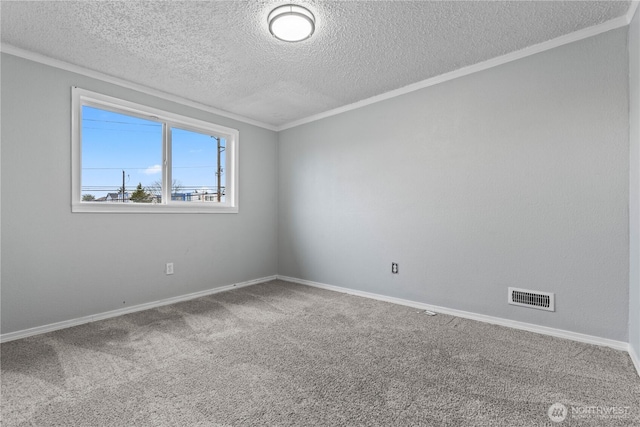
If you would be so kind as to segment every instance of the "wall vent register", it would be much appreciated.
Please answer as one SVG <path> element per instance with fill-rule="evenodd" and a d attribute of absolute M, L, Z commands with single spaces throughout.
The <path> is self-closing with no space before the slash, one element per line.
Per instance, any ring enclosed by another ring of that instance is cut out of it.
<path fill-rule="evenodd" d="M 508 287 L 508 303 L 514 305 L 549 311 L 555 311 L 555 295 L 552 293 L 530 290 Z"/>

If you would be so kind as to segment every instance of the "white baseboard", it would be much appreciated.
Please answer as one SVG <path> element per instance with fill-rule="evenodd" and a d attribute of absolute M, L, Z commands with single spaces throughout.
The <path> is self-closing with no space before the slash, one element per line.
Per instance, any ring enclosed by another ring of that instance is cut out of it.
<path fill-rule="evenodd" d="M 165 299 L 101 313 L 13 332 L 0 335 L 0 343 L 11 341 L 83 324 L 176 303 L 231 290 L 254 285 L 278 279 L 285 281 L 329 290 L 397 304 L 454 316 L 513 328 L 571 340 L 579 342 L 604 346 L 628 352 L 640 377 L 640 358 L 632 346 L 624 342 L 522 322 L 490 316 L 437 306 L 404 299 L 320 283 L 286 276 L 275 275 L 252 280 Z"/>
<path fill-rule="evenodd" d="M 443 307 L 392 297 L 361 291 L 295 278 L 278 275 L 277 278 L 281 280 L 344 293 L 378 300 L 454 316 L 512 328 L 522 330 L 538 333 L 585 343 L 609 347 L 617 350 L 630 351 L 629 343 L 574 332 L 558 329 L 522 322 L 490 316 Z M 634 361 L 638 369 L 637 357 Z"/>
<path fill-rule="evenodd" d="M 131 313 L 176 303 L 231 290 L 275 280 L 278 277 L 274 275 L 248 281 L 215 288 L 147 303 L 137 305 L 124 308 L 68 320 L 8 333 L 0 335 L 0 343 L 6 342 L 49 332 L 100 320 L 111 318 Z"/>
<path fill-rule="evenodd" d="M 640 359 L 633 346 L 629 345 L 628 352 L 634 365 L 639 376 L 640 376 Z"/>

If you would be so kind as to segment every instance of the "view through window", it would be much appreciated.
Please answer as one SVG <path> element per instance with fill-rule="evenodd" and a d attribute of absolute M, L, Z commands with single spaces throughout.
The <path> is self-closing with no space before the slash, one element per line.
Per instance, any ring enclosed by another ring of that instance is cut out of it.
<path fill-rule="evenodd" d="M 180 117 L 167 118 L 128 109 L 119 110 L 115 105 L 102 105 L 94 100 L 80 101 L 78 119 L 79 125 L 76 149 L 79 159 L 79 171 L 74 171 L 74 176 L 79 179 L 79 200 L 74 204 L 83 206 L 134 205 L 138 204 L 173 206 L 205 205 L 234 206 L 230 201 L 229 183 L 233 183 L 234 162 L 229 161 L 229 154 L 233 155 L 234 145 L 229 146 L 229 139 L 237 141 L 237 131 L 217 132 L 214 126 L 194 126 L 188 119 L 180 122 Z"/>
<path fill-rule="evenodd" d="M 82 106 L 82 202 L 132 203 L 157 203 L 162 201 L 163 189 L 163 124 L 157 122 L 93 107 Z M 226 142 L 224 138 L 174 127 L 170 127 L 171 149 L 171 200 L 187 202 L 225 202 L 225 181 L 224 170 Z"/>

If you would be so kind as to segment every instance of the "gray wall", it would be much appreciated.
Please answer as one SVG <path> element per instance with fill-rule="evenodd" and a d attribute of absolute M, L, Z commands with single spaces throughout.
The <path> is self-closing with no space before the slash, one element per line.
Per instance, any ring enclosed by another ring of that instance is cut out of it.
<path fill-rule="evenodd" d="M 6 333 L 263 277 L 277 274 L 277 255 L 273 249 L 277 243 L 277 139 L 276 133 L 62 70 L 3 54 L 1 66 L 2 116 L 2 193 L 1 197 L 2 265 L 2 333 Z M 70 206 L 71 89 L 73 85 L 146 105 L 239 129 L 240 133 L 240 214 L 72 214 Z M 175 275 L 164 275 L 165 262 L 175 262 Z"/>
<path fill-rule="evenodd" d="M 635 16 L 629 28 L 629 46 L 630 124 L 630 279 L 629 302 L 629 343 L 634 348 L 636 355 L 640 356 L 640 12 L 636 11 Z"/>
<path fill-rule="evenodd" d="M 623 28 L 504 65 L 372 105 L 281 132 L 279 154 L 279 274 L 339 286 L 627 342 L 629 252 L 628 227 L 629 168 L 627 28 Z M 506 303 L 508 286 L 556 292 L 556 313 L 511 306 Z M 391 261 L 399 262 L 400 275 L 390 274 Z"/>
<path fill-rule="evenodd" d="M 293 277 L 630 342 L 640 354 L 640 293 L 638 233 L 640 174 L 640 143 L 638 135 L 638 15 L 629 31 L 631 63 L 627 66 L 627 28 L 611 32 L 377 104 L 281 132 L 279 147 L 277 133 L 2 53 L 2 164 L 1 227 L 2 334 L 275 274 Z M 209 215 L 70 214 L 70 89 L 72 85 L 240 129 L 240 214 Z M 507 285 L 556 292 L 557 312 L 549 313 L 506 305 Z M 631 170 L 629 166 L 629 83 L 631 90 Z M 176 275 L 164 276 L 164 262 L 175 262 Z M 390 275 L 390 262 L 400 262 L 400 275 Z M 631 205 L 631 242 L 627 231 L 629 193 Z"/>

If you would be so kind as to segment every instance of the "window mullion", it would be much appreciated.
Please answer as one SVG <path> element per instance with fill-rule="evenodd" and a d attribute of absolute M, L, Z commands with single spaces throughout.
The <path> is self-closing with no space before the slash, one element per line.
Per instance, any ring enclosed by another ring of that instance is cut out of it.
<path fill-rule="evenodd" d="M 163 124 L 163 169 L 162 173 L 163 179 L 163 184 L 162 199 L 164 204 L 169 204 L 171 200 L 171 194 L 172 190 L 171 185 L 172 181 L 171 158 L 171 128 L 165 121 Z"/>

